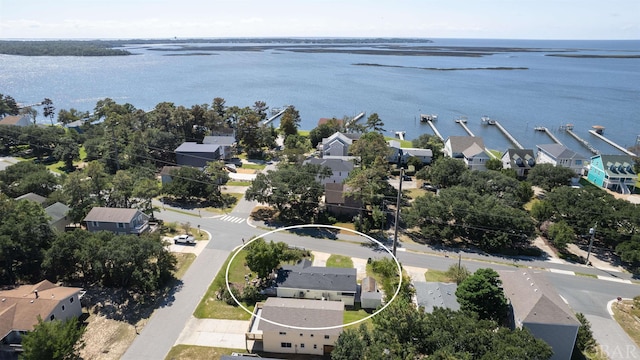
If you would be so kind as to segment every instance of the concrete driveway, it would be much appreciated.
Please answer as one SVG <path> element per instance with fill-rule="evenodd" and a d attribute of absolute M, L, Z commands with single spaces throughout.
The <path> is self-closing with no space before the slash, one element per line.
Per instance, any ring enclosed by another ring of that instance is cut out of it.
<path fill-rule="evenodd" d="M 246 349 L 245 333 L 248 331 L 250 321 L 212 319 L 198 319 L 192 316 L 187 322 L 175 345 L 181 344 L 213 347 L 218 347 L 236 349 Z"/>

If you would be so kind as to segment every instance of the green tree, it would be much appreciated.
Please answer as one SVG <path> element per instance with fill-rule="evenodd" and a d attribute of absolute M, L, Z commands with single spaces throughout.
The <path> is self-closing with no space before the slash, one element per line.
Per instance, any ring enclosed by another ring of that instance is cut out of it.
<path fill-rule="evenodd" d="M 431 149 L 433 154 L 433 161 L 437 161 L 437 159 L 443 157 L 443 152 L 444 144 L 442 140 L 436 136 L 424 133 L 417 138 L 412 140 L 412 147 L 418 148 Z"/>
<path fill-rule="evenodd" d="M 68 109 L 70 110 L 60 109 L 58 112 L 58 122 L 66 125 L 67 124 L 80 120 L 89 120 L 89 113 L 85 111 L 85 112 L 80 111 L 74 108 Z"/>
<path fill-rule="evenodd" d="M 279 264 L 280 260 L 279 254 L 275 252 L 276 246 L 275 248 L 273 241 L 268 243 L 263 239 L 260 238 L 251 242 L 246 248 L 247 255 L 245 260 L 249 269 L 257 274 L 261 279 L 266 279 Z"/>
<path fill-rule="evenodd" d="M 285 138 L 290 135 L 296 135 L 298 130 L 299 125 L 301 121 L 299 113 L 293 106 L 289 106 L 282 115 L 280 119 L 280 131 L 284 134 Z"/>
<path fill-rule="evenodd" d="M 503 169 L 503 165 L 501 160 L 496 158 L 491 158 L 486 161 L 485 165 L 488 170 L 499 171 Z"/>
<path fill-rule="evenodd" d="M 55 147 L 53 152 L 53 156 L 65 163 L 65 168 L 67 171 L 71 171 L 75 168 L 73 164 L 73 160 L 77 160 L 80 158 L 79 147 L 78 143 L 70 137 L 64 136 L 66 137 L 61 138 L 58 143 Z"/>
<path fill-rule="evenodd" d="M 77 319 L 73 318 L 65 321 L 56 320 L 44 322 L 38 315 L 38 323 L 31 332 L 26 333 L 22 338 L 22 345 L 23 351 L 21 358 L 32 360 L 64 360 L 81 359 L 79 351 L 84 345 L 81 339 L 85 331 L 85 327 L 80 324 Z"/>
<path fill-rule="evenodd" d="M 566 250 L 568 244 L 573 242 L 575 238 L 575 234 L 572 227 L 569 226 L 566 222 L 562 221 L 551 225 L 548 230 L 548 235 L 553 244 L 557 249 L 562 251 Z"/>
<path fill-rule="evenodd" d="M 136 198 L 140 200 L 139 208 L 144 212 L 148 214 L 154 219 L 154 208 L 152 202 L 152 200 L 160 194 L 160 185 L 158 181 L 154 179 L 144 178 L 139 180 L 135 183 L 132 195 Z"/>
<path fill-rule="evenodd" d="M 72 222 L 81 222 L 94 204 L 94 199 L 91 195 L 91 190 L 89 182 L 85 180 L 87 175 L 83 172 L 77 171 L 68 175 L 65 180 L 63 186 L 63 193 L 67 200 L 70 210 L 67 215 L 69 216 Z"/>
<path fill-rule="evenodd" d="M 363 168 L 366 168 L 374 165 L 376 158 L 381 157 L 386 160 L 389 153 L 389 147 L 383 135 L 377 132 L 370 132 L 363 134 L 357 142 L 353 143 L 350 149 L 351 154 L 360 158 L 360 163 Z"/>
<path fill-rule="evenodd" d="M 319 125 L 315 128 L 310 131 L 309 136 L 312 148 L 316 148 L 318 144 L 322 142 L 322 139 L 327 138 L 337 132 L 345 130 L 344 129 L 342 121 L 335 118 L 333 118 Z"/>
<path fill-rule="evenodd" d="M 43 115 L 46 117 L 50 118 L 51 124 L 52 126 L 53 124 L 53 119 L 55 115 L 55 108 L 51 99 L 47 98 L 45 98 L 42 103 L 43 105 Z"/>
<path fill-rule="evenodd" d="M 458 285 L 462 283 L 466 278 L 470 276 L 470 273 L 468 269 L 464 266 L 460 266 L 456 264 L 454 264 L 450 266 L 445 274 L 451 280 L 455 281 Z"/>
<path fill-rule="evenodd" d="M 19 115 L 19 109 L 17 103 L 13 97 L 8 95 L 0 94 L 0 118 L 3 118 L 8 115 Z"/>
<path fill-rule="evenodd" d="M 334 350 L 331 353 L 331 360 L 360 360 L 365 359 L 365 355 L 367 344 L 360 329 L 348 328 L 341 333 L 336 342 Z M 364 332 L 366 333 L 368 329 L 364 328 Z"/>
<path fill-rule="evenodd" d="M 597 343 L 593 336 L 590 323 L 582 313 L 575 313 L 576 317 L 581 325 L 578 330 L 575 346 L 582 352 L 588 351 L 589 352 L 593 351 L 597 345 Z"/>
<path fill-rule="evenodd" d="M 501 323 L 506 320 L 507 312 L 507 301 L 504 294 L 499 276 L 494 270 L 488 268 L 479 269 L 473 274 L 466 278 L 458 287 L 456 291 L 456 296 L 462 310 L 475 312 L 479 315 L 481 319 L 490 319 Z"/>
<path fill-rule="evenodd" d="M 443 157 L 434 162 L 429 168 L 428 166 L 427 178 L 432 184 L 442 188 L 458 185 L 461 181 L 461 177 L 464 173 L 469 171 L 463 161 L 453 158 Z"/>
<path fill-rule="evenodd" d="M 384 127 L 384 122 L 380 119 L 378 114 L 377 113 L 373 113 L 367 118 L 367 122 L 365 126 L 368 132 L 369 131 L 377 132 L 381 133 L 385 131 L 383 127 Z"/>
<path fill-rule="evenodd" d="M 0 171 L 0 190 L 5 194 L 11 197 L 17 197 L 27 193 L 32 192 L 45 197 L 52 193 L 58 185 L 58 179 L 44 165 L 35 163 L 30 161 L 22 161 L 4 168 L 5 170 Z"/>
<path fill-rule="evenodd" d="M 183 201 L 207 201 L 218 202 L 222 199 L 219 188 L 219 184 L 206 173 L 198 169 L 190 167 L 181 167 L 171 171 L 172 181 L 164 184 L 162 187 L 162 193 L 175 197 Z"/>
<path fill-rule="evenodd" d="M 570 185 L 571 178 L 576 177 L 576 175 L 574 171 L 568 168 L 561 166 L 555 166 L 551 164 L 538 164 L 530 170 L 527 179 L 533 186 L 538 186 L 547 191 L 551 191 L 553 189 L 562 186 Z"/>

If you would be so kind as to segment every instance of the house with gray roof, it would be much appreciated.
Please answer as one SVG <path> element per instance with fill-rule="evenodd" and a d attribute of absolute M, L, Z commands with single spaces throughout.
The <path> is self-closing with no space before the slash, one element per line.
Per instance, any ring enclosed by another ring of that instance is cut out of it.
<path fill-rule="evenodd" d="M 587 164 L 587 158 L 571 150 L 563 145 L 554 143 L 552 144 L 548 144 L 536 145 L 537 151 L 536 162 L 539 164 L 551 164 L 555 166 L 560 166 L 572 169 L 577 175 L 582 175 Z"/>
<path fill-rule="evenodd" d="M 3 117 L 5 118 L 0 119 L 0 125 L 9 125 L 18 126 L 22 127 L 32 125 L 33 123 L 28 115 L 10 115 L 8 116 Z"/>
<path fill-rule="evenodd" d="M 417 305 L 423 308 L 425 312 L 430 313 L 437 307 L 450 309 L 456 311 L 460 309 L 455 293 L 457 289 L 457 284 L 453 283 L 433 282 L 416 281 L 413 282 L 416 292 Z"/>
<path fill-rule="evenodd" d="M 517 270 L 498 270 L 505 295 L 510 300 L 511 312 L 511 326 L 521 328 L 527 328 L 533 336 L 543 340 L 551 346 L 553 351 L 552 360 L 567 360 L 571 358 L 580 323 L 576 318 L 574 313 L 545 278 L 543 273 L 527 269 Z"/>
<path fill-rule="evenodd" d="M 49 224 L 53 229 L 61 232 L 65 231 L 66 226 L 72 222 L 67 215 L 70 210 L 70 207 L 64 204 L 59 202 L 55 202 L 55 203 L 45 208 L 45 212 L 49 218 Z"/>
<path fill-rule="evenodd" d="M 39 204 L 42 205 L 46 202 L 46 197 L 44 197 L 35 193 L 31 192 L 24 194 L 15 198 L 16 201 L 23 200 L 28 200 Z"/>
<path fill-rule="evenodd" d="M 97 207 L 93 207 L 83 221 L 86 225 L 87 230 L 91 232 L 108 231 L 121 235 L 132 234 L 139 235 L 150 230 L 148 222 L 150 217 L 137 209 L 125 208 Z"/>
<path fill-rule="evenodd" d="M 405 148 L 401 147 L 401 143 L 396 140 L 389 140 L 388 143 L 390 151 L 388 158 L 388 162 L 402 165 L 407 164 L 408 159 L 412 157 L 417 158 L 421 160 L 423 164 L 430 164 L 433 157 L 433 153 L 431 149 L 413 148 Z"/>
<path fill-rule="evenodd" d="M 600 187 L 606 189 L 619 192 L 626 195 L 633 193 L 638 177 L 634 169 L 634 159 L 627 155 L 596 155 L 591 157 L 591 161 L 587 175 L 587 180 Z"/>
<path fill-rule="evenodd" d="M 332 171 L 332 175 L 328 177 L 323 179 L 317 178 L 316 180 L 322 184 L 335 183 L 343 183 L 345 179 L 349 176 L 350 172 L 354 170 L 354 163 L 351 161 L 335 158 L 311 158 L 304 161 L 304 164 L 314 164 L 327 167 Z"/>
<path fill-rule="evenodd" d="M 216 144 L 200 144 L 193 142 L 185 142 L 175 149 L 176 157 L 176 164 L 183 166 L 189 166 L 203 168 L 207 165 L 208 162 L 215 161 L 221 159 L 221 146 Z"/>
<path fill-rule="evenodd" d="M 321 143 L 317 146 L 323 158 L 341 158 L 347 160 L 353 159 L 354 157 L 349 155 L 350 146 L 359 139 L 359 134 L 349 134 L 337 132 L 327 138 L 323 138 Z"/>
<path fill-rule="evenodd" d="M 335 268 L 311 266 L 311 261 L 304 260 L 295 265 L 285 265 L 278 269 L 276 277 L 276 297 L 287 298 L 314 299 L 319 300 L 342 301 L 343 305 L 353 306 L 355 302 L 355 298 L 358 288 L 355 268 Z"/>
<path fill-rule="evenodd" d="M 344 308 L 340 302 L 303 299 L 283 298 L 270 297 L 265 302 L 256 304 L 246 337 L 247 341 L 254 341 L 253 349 L 261 346 L 262 351 L 273 353 L 328 355 L 333 350 L 334 345 L 342 331 Z"/>
<path fill-rule="evenodd" d="M 230 135 L 226 136 L 205 136 L 202 142 L 204 144 L 208 144 L 217 145 L 220 147 L 219 151 L 220 159 L 227 160 L 232 158 L 235 154 L 236 139 L 234 135 Z"/>
<path fill-rule="evenodd" d="M 521 149 L 513 148 L 511 149 L 507 149 L 503 154 L 501 158 L 504 169 L 513 169 L 518 177 L 523 178 L 527 176 L 530 170 L 534 167 L 536 163 L 533 151 L 532 149 Z"/>
<path fill-rule="evenodd" d="M 492 157 L 486 152 L 484 143 L 482 137 L 468 136 L 451 136 L 445 141 L 444 150 L 445 155 L 449 157 L 463 160 L 468 168 L 471 170 L 486 170 L 486 162 Z"/>

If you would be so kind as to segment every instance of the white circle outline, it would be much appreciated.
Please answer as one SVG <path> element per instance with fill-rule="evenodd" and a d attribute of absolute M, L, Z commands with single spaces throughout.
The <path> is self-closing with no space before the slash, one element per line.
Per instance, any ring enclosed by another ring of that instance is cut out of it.
<path fill-rule="evenodd" d="M 324 330 L 337 329 L 358 324 L 367 320 L 380 313 L 395 300 L 401 288 L 403 278 L 401 265 L 396 257 L 384 244 L 368 235 L 355 230 L 336 226 L 320 224 L 302 224 L 279 228 L 260 235 L 247 242 L 237 249 L 229 261 L 226 268 L 225 275 L 226 288 L 233 299 L 245 312 L 258 319 L 274 325 L 292 329 L 303 330 Z M 234 295 L 229 286 L 229 273 L 230 267 L 238 253 L 252 242 L 271 234 L 278 232 L 298 228 L 326 228 L 342 230 L 361 235 L 378 244 L 389 253 L 396 263 L 399 276 L 399 282 L 396 290 L 392 298 L 382 307 L 373 313 L 364 318 L 345 324 L 323 327 L 302 327 L 283 324 L 267 319 L 255 314 L 244 306 Z"/>

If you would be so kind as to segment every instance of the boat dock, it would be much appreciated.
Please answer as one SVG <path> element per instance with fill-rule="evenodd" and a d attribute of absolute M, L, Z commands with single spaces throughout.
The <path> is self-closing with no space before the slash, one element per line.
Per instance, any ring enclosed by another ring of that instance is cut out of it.
<path fill-rule="evenodd" d="M 405 136 L 406 132 L 404 131 L 395 131 L 395 136 L 401 140 L 405 140 Z"/>
<path fill-rule="evenodd" d="M 638 156 L 636 154 L 628 150 L 614 142 L 610 140 L 604 136 L 596 129 L 597 130 L 589 130 L 589 133 L 599 138 L 605 142 L 619 150 L 624 153 L 630 156 L 634 157 Z"/>
<path fill-rule="evenodd" d="M 436 114 L 421 114 L 420 117 L 420 121 L 423 122 L 435 121 L 438 119 L 438 115 Z"/>
<path fill-rule="evenodd" d="M 495 125 L 518 149 L 524 149 L 524 148 L 502 125 L 496 120 L 489 120 L 487 123 L 490 125 Z"/>
<path fill-rule="evenodd" d="M 290 106 L 286 106 L 284 107 L 274 115 L 267 119 L 263 121 L 263 125 L 267 125 L 282 115 L 289 107 Z"/>
<path fill-rule="evenodd" d="M 345 128 L 349 128 L 350 126 L 358 121 L 365 116 L 365 112 L 362 112 L 358 114 L 352 119 L 345 124 Z"/>
<path fill-rule="evenodd" d="M 565 129 L 566 132 L 573 137 L 578 141 L 586 148 L 594 154 L 596 155 L 600 154 L 600 151 L 596 149 L 590 144 L 585 140 L 580 137 L 572 131 L 572 126 L 570 127 L 566 126 Z"/>
<path fill-rule="evenodd" d="M 556 144 L 563 145 L 556 136 L 552 134 L 548 128 L 542 126 L 538 126 L 534 128 L 534 130 L 544 132 L 553 140 Z"/>
<path fill-rule="evenodd" d="M 467 122 L 467 118 L 465 117 L 461 117 L 456 119 L 455 118 L 455 122 L 461 125 L 465 131 L 469 134 L 469 136 L 475 137 L 475 136 L 472 132 L 467 126 L 466 124 Z"/>
<path fill-rule="evenodd" d="M 444 142 L 445 140 L 441 134 L 440 134 L 432 120 L 429 120 L 425 122 L 430 126 L 434 133 L 440 140 Z"/>

